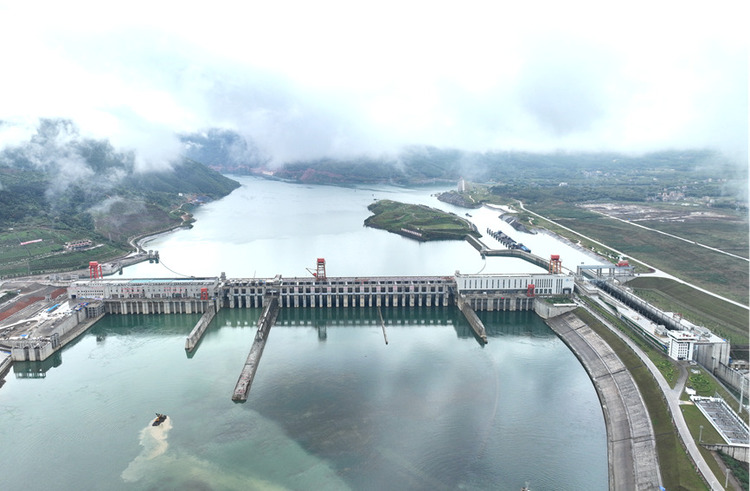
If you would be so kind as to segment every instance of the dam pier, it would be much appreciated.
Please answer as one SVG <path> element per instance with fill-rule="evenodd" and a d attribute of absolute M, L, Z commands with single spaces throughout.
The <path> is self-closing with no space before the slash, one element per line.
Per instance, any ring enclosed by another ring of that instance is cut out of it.
<path fill-rule="evenodd" d="M 200 313 L 204 314 L 186 340 L 186 350 L 194 349 L 216 313 L 220 308 L 241 309 L 267 307 L 270 301 L 276 303 L 278 309 L 313 308 L 425 308 L 458 306 L 465 315 L 472 317 L 473 311 L 502 311 L 535 310 L 536 302 L 545 297 L 570 295 L 573 291 L 575 281 L 571 275 L 550 274 L 464 275 L 456 271 L 455 276 L 353 277 L 277 277 L 264 279 L 228 279 L 224 276 L 218 277 L 179 279 L 103 279 L 75 282 L 68 288 L 71 301 L 86 301 L 100 303 L 105 314 L 135 314 Z M 480 340 L 486 338 L 481 322 L 477 319 L 469 322 Z"/>
<path fill-rule="evenodd" d="M 551 256 L 549 273 L 515 274 L 463 274 L 457 271 L 453 276 L 404 276 L 328 277 L 316 274 L 311 277 L 229 278 L 225 276 L 197 278 L 128 279 L 102 278 L 73 282 L 68 289 L 70 304 L 79 306 L 77 317 L 99 318 L 103 315 L 198 313 L 202 315 L 184 342 L 189 358 L 220 309 L 263 309 L 246 360 L 241 368 L 231 399 L 236 402 L 246 402 L 272 327 L 282 310 L 362 308 L 377 312 L 376 322 L 382 328 L 384 343 L 388 344 L 385 308 L 428 309 L 458 308 L 480 344 L 489 342 L 484 326 L 476 311 L 534 311 L 544 319 L 557 318 L 549 323 L 578 356 L 584 358 L 584 365 L 601 394 L 612 399 L 604 408 L 608 429 L 615 422 L 619 433 L 610 435 L 609 441 L 621 442 L 608 449 L 613 458 L 610 474 L 616 482 L 629 484 L 659 482 L 657 459 L 653 453 L 654 438 L 644 430 L 649 428 L 643 417 L 627 411 L 632 397 L 628 394 L 617 396 L 608 381 L 614 376 L 616 388 L 621 386 L 622 371 L 611 353 L 601 351 L 601 342 L 590 337 L 582 326 L 564 329 L 559 316 L 577 306 L 567 300 L 579 286 L 574 275 L 560 273 L 558 256 Z M 55 351 L 60 342 L 51 336 L 49 349 L 13 350 L 14 360 L 39 360 Z M 608 378 L 602 378 L 605 371 L 597 360 L 607 360 Z M 46 338 L 38 338 L 33 341 L 41 345 L 48 342 Z M 586 343 L 579 343 L 572 332 L 586 339 Z M 514 250 L 514 254 L 527 255 L 526 251 Z M 31 342 L 19 339 L 20 344 Z"/>
<path fill-rule="evenodd" d="M 485 328 L 475 311 L 535 310 L 540 297 L 570 295 L 574 288 L 574 277 L 557 273 L 541 274 L 466 275 L 458 272 L 453 276 L 339 277 L 327 277 L 323 274 L 303 278 L 278 276 L 262 279 L 227 279 L 225 275 L 218 277 L 175 279 L 98 279 L 74 282 L 68 290 L 71 301 L 95 303 L 99 311 L 108 314 L 136 314 L 199 313 L 203 314 L 185 341 L 185 350 L 190 354 L 196 347 L 220 308 L 238 309 L 263 308 L 254 340 L 231 399 L 241 402 L 246 400 L 270 331 L 281 309 L 311 308 L 324 309 L 355 308 L 376 308 L 379 313 L 385 343 L 388 344 L 381 308 L 442 308 L 458 306 L 481 344 L 488 343 Z M 545 302 L 543 312 L 547 313 L 551 306 Z"/>
<path fill-rule="evenodd" d="M 211 303 L 208 305 L 207 309 L 189 335 L 186 339 L 185 349 L 189 352 L 195 348 L 209 325 L 213 319 L 216 313 L 215 305 Z"/>
<path fill-rule="evenodd" d="M 279 312 L 278 299 L 274 297 L 268 301 L 258 322 L 258 327 L 254 341 L 238 380 L 233 393 L 232 400 L 238 402 L 243 402 L 247 400 L 248 394 L 257 369 L 271 328 L 275 322 Z"/>

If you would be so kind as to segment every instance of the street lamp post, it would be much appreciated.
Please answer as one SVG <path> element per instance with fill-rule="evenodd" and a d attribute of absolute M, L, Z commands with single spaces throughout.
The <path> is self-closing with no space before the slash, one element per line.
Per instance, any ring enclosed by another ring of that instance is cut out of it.
<path fill-rule="evenodd" d="M 699 443 L 702 443 L 702 437 L 703 425 L 700 425 L 699 428 Z"/>

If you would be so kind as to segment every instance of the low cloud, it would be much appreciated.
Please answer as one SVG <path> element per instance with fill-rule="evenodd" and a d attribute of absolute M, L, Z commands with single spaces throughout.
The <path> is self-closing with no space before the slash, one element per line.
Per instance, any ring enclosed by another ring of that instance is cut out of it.
<path fill-rule="evenodd" d="M 165 160 L 153 160 L 149 158 L 149 153 L 142 148 L 139 152 L 134 151 L 118 152 L 108 140 L 83 137 L 76 123 L 66 119 L 39 119 L 34 133 L 26 139 L 14 139 L 13 143 L 0 150 L 0 165 L 38 172 L 49 176 L 49 185 L 46 190 L 46 197 L 53 201 L 72 186 L 94 189 L 98 192 L 105 191 L 115 186 L 129 174 L 154 170 L 161 170 L 170 166 L 173 159 L 179 156 L 180 145 L 175 135 L 169 134 L 170 140 L 175 140 L 177 149 L 173 152 L 169 147 L 169 152 L 161 154 Z M 155 141 L 153 148 L 162 150 Z M 25 130 L 17 133 L 26 134 Z"/>
<path fill-rule="evenodd" d="M 430 145 L 480 151 L 497 150 L 551 151 L 604 150 L 636 152 L 685 147 L 712 147 L 747 164 L 747 55 L 741 11 L 736 2 L 721 2 L 710 9 L 637 1 L 626 10 L 584 0 L 539 6 L 476 1 L 450 8 L 409 2 L 379 4 L 377 8 L 325 0 L 309 7 L 279 3 L 248 6 L 244 16 L 226 16 L 237 7 L 221 0 L 210 9 L 185 6 L 178 11 L 148 5 L 149 16 L 140 15 L 146 4 L 136 3 L 114 15 L 105 7 L 74 3 L 45 5 L 54 22 L 35 15 L 39 6 L 17 2 L 0 7 L 0 43 L 16 46 L 4 59 L 5 72 L 25 74 L 0 78 L 0 93 L 13 94 L 0 108 L 0 120 L 37 124 L 39 118 L 72 120 L 86 137 L 109 140 L 117 152 L 132 152 L 136 170 L 166 168 L 184 150 L 177 136 L 213 128 L 235 131 L 254 144 L 272 165 L 302 159 L 395 153 L 406 145 Z M 23 131 L 0 124 L 0 149 L 20 139 Z"/>
<path fill-rule="evenodd" d="M 26 142 L 7 149 L 0 155 L 0 162 L 9 166 L 17 166 L 49 174 L 53 177 L 47 190 L 48 198 L 55 196 L 66 190 L 71 184 L 83 181 L 94 174 L 74 144 L 78 138 L 77 130 L 70 121 L 52 121 L 47 120 L 40 122 L 36 133 Z"/>

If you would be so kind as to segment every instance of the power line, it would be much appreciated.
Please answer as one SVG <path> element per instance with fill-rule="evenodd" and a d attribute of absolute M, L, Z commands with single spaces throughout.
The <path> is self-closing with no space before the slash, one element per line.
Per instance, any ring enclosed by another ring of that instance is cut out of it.
<path fill-rule="evenodd" d="M 159 263 L 163 266 L 168 270 L 174 274 L 185 277 L 194 278 L 196 276 L 183 274 L 175 271 L 170 268 L 160 260 L 159 261 Z"/>

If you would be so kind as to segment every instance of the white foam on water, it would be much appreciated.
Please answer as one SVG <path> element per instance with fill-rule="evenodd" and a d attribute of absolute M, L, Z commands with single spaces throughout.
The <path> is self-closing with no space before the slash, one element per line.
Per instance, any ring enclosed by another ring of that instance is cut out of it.
<path fill-rule="evenodd" d="M 122 479 L 127 482 L 134 482 L 139 480 L 143 477 L 150 466 L 148 462 L 165 453 L 169 445 L 167 439 L 169 430 L 172 428 L 171 420 L 168 416 L 165 421 L 158 426 L 153 426 L 151 421 L 146 427 L 141 430 L 139 440 L 142 450 L 121 474 Z"/>
<path fill-rule="evenodd" d="M 183 449 L 175 449 L 169 452 L 168 433 L 172 426 L 172 420 L 168 419 L 158 427 L 148 426 L 140 431 L 139 442 L 142 448 L 140 454 L 133 459 L 120 475 L 125 483 L 137 483 L 145 489 L 212 489 L 216 491 L 228 491 L 240 489 L 251 491 L 287 491 L 304 487 L 309 484 L 311 489 L 349 490 L 349 488 L 325 462 L 316 459 L 310 460 L 308 454 L 300 449 L 296 443 L 289 441 L 283 447 L 281 452 L 272 456 L 255 455 L 254 459 L 281 459 L 287 461 L 289 466 L 298 470 L 296 475 L 289 480 L 276 474 L 269 465 L 270 472 L 259 475 L 257 470 L 244 469 L 240 472 L 228 469 L 213 462 L 185 453 Z"/>

